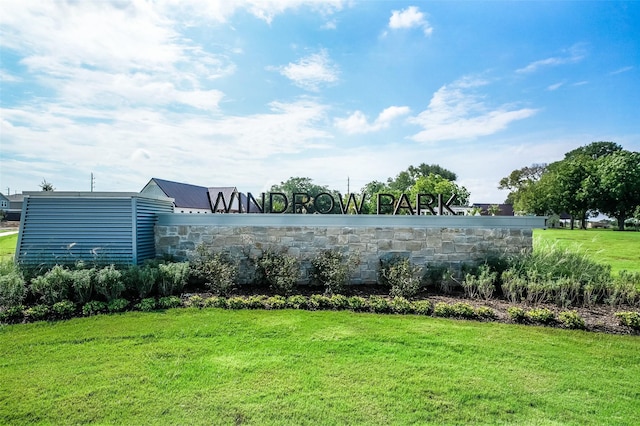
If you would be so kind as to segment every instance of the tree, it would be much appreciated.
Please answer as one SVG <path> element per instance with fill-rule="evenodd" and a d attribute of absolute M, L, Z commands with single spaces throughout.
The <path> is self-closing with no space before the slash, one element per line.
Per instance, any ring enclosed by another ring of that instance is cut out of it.
<path fill-rule="evenodd" d="M 454 181 L 458 178 L 456 174 L 436 164 L 428 165 L 423 163 L 418 166 L 409 166 L 407 170 L 401 172 L 394 178 L 388 178 L 387 183 L 388 189 L 402 193 L 407 193 L 420 177 L 426 177 L 431 174 L 438 175 L 449 181 Z"/>
<path fill-rule="evenodd" d="M 317 213 L 316 206 L 321 213 L 338 213 L 340 209 L 337 192 L 329 189 L 328 187 L 314 184 L 312 179 L 305 177 L 291 177 L 286 181 L 271 187 L 269 192 L 274 193 L 278 192 L 283 193 L 287 196 L 289 202 L 285 212 L 292 214 L 295 202 L 296 209 L 295 213 Z M 269 199 L 264 200 L 268 207 L 264 211 L 279 211 L 284 208 L 284 200 L 274 197 L 274 205 L 271 207 Z M 317 197 L 323 193 L 330 193 L 336 203 L 331 207 L 331 198 L 325 196 Z M 293 198 L 293 193 L 301 193 L 308 194 L 308 198 L 302 195 L 297 196 L 295 200 Z"/>
<path fill-rule="evenodd" d="M 597 199 L 597 208 L 603 213 L 616 218 L 619 230 L 624 230 L 626 218 L 632 217 L 640 205 L 640 153 L 621 150 L 598 159 L 597 176 L 599 180 L 599 189 Z"/>
<path fill-rule="evenodd" d="M 39 185 L 42 191 L 47 192 L 55 191 L 55 189 L 52 184 L 46 181 L 46 179 L 43 179 L 42 183 Z"/>
<path fill-rule="evenodd" d="M 469 201 L 470 193 L 464 186 L 460 186 L 453 182 L 439 175 L 431 173 L 427 176 L 419 177 L 416 182 L 410 190 L 411 199 L 415 200 L 418 193 L 435 194 L 442 194 L 443 198 L 445 202 L 454 195 L 457 197 L 453 203 L 455 205 L 467 205 Z"/>
<path fill-rule="evenodd" d="M 537 213 L 538 208 L 535 204 L 537 197 L 534 186 L 541 178 L 547 168 L 547 164 L 534 164 L 512 171 L 509 176 L 501 179 L 499 183 L 498 189 L 506 190 L 510 190 L 505 203 L 514 205 L 514 210 L 524 214 Z"/>
<path fill-rule="evenodd" d="M 565 154 L 565 159 L 567 159 L 579 156 L 586 156 L 592 159 L 592 160 L 596 160 L 602 157 L 610 155 L 614 153 L 623 149 L 621 146 L 613 142 L 607 142 L 601 141 L 599 142 L 593 142 L 587 145 L 573 150 Z"/>

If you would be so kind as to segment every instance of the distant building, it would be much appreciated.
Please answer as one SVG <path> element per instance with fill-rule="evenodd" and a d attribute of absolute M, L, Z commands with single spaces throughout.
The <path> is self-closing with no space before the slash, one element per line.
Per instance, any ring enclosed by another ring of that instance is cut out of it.
<path fill-rule="evenodd" d="M 514 216 L 513 205 L 509 204 L 496 204 L 478 203 L 474 203 L 471 208 L 477 208 L 481 209 L 480 214 L 483 215 L 492 215 L 492 211 L 494 209 L 493 205 L 498 209 L 493 215 L 498 216 Z"/>
<path fill-rule="evenodd" d="M 22 208 L 24 199 L 24 195 L 22 194 L 6 195 L 0 194 L 0 210 L 4 211 L 5 215 L 4 220 L 11 221 L 20 221 L 21 217 Z"/>
<path fill-rule="evenodd" d="M 174 213 L 200 214 L 223 213 L 243 213 L 247 212 L 247 196 L 238 191 L 236 187 L 206 187 L 154 178 L 152 178 L 140 192 L 141 195 L 162 196 L 174 199 Z M 250 213 L 256 213 L 260 211 L 257 205 L 251 200 L 248 204 Z"/>

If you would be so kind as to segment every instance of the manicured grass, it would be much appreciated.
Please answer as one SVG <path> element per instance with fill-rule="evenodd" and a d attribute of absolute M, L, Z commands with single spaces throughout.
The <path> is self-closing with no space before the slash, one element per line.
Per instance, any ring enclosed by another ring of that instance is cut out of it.
<path fill-rule="evenodd" d="M 581 253 L 585 253 L 591 258 L 599 263 L 610 264 L 612 268 L 612 272 L 616 273 L 622 270 L 640 272 L 640 232 L 621 232 L 609 230 L 598 230 L 538 229 L 534 231 L 534 249 L 537 240 L 557 244 L 561 247 L 566 247 Z"/>
<path fill-rule="evenodd" d="M 5 260 L 11 260 L 13 257 L 16 249 L 17 239 L 19 235 L 15 234 L 10 235 L 0 236 L 0 261 Z"/>
<path fill-rule="evenodd" d="M 518 424 L 632 425 L 640 423 L 640 339 L 636 336 L 621 336 L 525 326 L 447 320 L 427 317 L 360 314 L 348 312 L 270 311 L 203 309 L 182 309 L 151 313 L 136 313 L 75 319 L 63 322 L 16 325 L 0 328 L 0 424 L 75 424 L 79 423 L 166 424 Z"/>

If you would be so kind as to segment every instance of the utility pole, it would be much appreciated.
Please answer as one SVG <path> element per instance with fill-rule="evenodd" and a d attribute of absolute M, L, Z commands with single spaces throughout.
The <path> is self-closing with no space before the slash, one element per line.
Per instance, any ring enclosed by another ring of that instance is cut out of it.
<path fill-rule="evenodd" d="M 93 172 L 91 174 L 91 182 L 90 184 L 91 192 L 95 191 L 94 190 L 94 186 L 95 180 Z"/>
<path fill-rule="evenodd" d="M 347 194 L 350 194 L 350 179 L 348 176 L 347 183 Z"/>

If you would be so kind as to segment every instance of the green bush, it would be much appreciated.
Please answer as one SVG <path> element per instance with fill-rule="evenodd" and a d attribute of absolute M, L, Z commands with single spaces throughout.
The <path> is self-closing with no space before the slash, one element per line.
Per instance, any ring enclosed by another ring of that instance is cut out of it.
<path fill-rule="evenodd" d="M 563 311 L 558 315 L 558 319 L 561 324 L 567 328 L 574 329 L 585 329 L 585 322 L 578 312 L 574 310 L 569 311 Z"/>
<path fill-rule="evenodd" d="M 125 289 L 125 284 L 122 279 L 122 273 L 116 269 L 114 265 L 109 265 L 97 271 L 96 276 L 96 283 L 95 287 L 97 293 L 102 295 L 109 301 L 119 298 Z"/>
<path fill-rule="evenodd" d="M 22 303 L 26 295 L 26 289 L 25 280 L 23 275 L 13 262 L 4 262 L 0 267 L 0 307 L 6 307 L 6 308 L 18 305 Z"/>
<path fill-rule="evenodd" d="M 365 298 L 358 296 L 350 296 L 352 297 L 348 297 L 347 304 L 348 302 L 348 309 L 352 310 L 356 312 L 361 312 L 367 310 L 368 308 L 367 300 Z"/>
<path fill-rule="evenodd" d="M 85 316 L 91 316 L 107 312 L 107 305 L 105 302 L 97 301 L 90 301 L 83 305 L 82 310 L 82 314 Z"/>
<path fill-rule="evenodd" d="M 128 300 L 123 298 L 116 298 L 118 299 L 113 299 L 108 302 L 107 305 L 107 310 L 111 313 L 122 312 L 126 310 L 130 304 Z"/>
<path fill-rule="evenodd" d="M 632 306 L 637 304 L 640 300 L 640 272 L 629 272 L 624 270 L 620 272 L 606 288 L 606 302 L 612 306 L 619 306 L 626 303 Z"/>
<path fill-rule="evenodd" d="M 31 290 L 34 294 L 39 295 L 41 299 L 45 304 L 52 305 L 55 303 L 68 299 L 70 287 L 72 283 L 72 275 L 69 270 L 60 265 L 55 265 L 54 267 L 43 275 L 38 276 L 33 279 L 31 283 Z"/>
<path fill-rule="evenodd" d="M 41 321 L 47 319 L 50 312 L 49 306 L 43 304 L 39 304 L 28 308 L 24 310 L 24 316 L 26 320 L 30 322 L 33 321 Z"/>
<path fill-rule="evenodd" d="M 495 282 L 497 278 L 497 272 L 492 272 L 489 266 L 485 264 L 478 266 L 477 274 L 467 273 L 462 285 L 468 297 L 473 298 L 480 297 L 486 300 L 491 299 L 495 290 Z"/>
<path fill-rule="evenodd" d="M 412 310 L 417 314 L 422 315 L 429 315 L 433 309 L 433 306 L 431 302 L 427 300 L 418 300 L 412 302 L 412 306 L 413 306 Z"/>
<path fill-rule="evenodd" d="M 536 323 L 545 324 L 552 324 L 555 320 L 555 315 L 552 311 L 547 308 L 535 308 L 530 310 L 526 313 L 526 317 L 531 321 Z"/>
<path fill-rule="evenodd" d="M 437 302 L 433 310 L 433 315 L 439 317 L 453 317 L 454 315 L 454 311 L 452 306 L 447 303 L 443 302 Z"/>
<path fill-rule="evenodd" d="M 0 308 L 0 323 L 14 323 L 21 322 L 24 318 L 24 311 L 26 308 L 22 305 L 15 305 L 10 307 L 9 307 L 4 310 Z"/>
<path fill-rule="evenodd" d="M 374 295 L 369 297 L 368 302 L 368 306 L 370 311 L 376 313 L 387 313 L 391 312 L 391 306 L 389 302 L 386 298 L 379 296 Z"/>
<path fill-rule="evenodd" d="M 199 295 L 193 295 L 189 297 L 185 303 L 185 306 L 188 307 L 199 308 L 203 308 L 205 303 L 205 299 Z"/>
<path fill-rule="evenodd" d="M 300 295 L 295 295 L 287 297 L 286 302 L 286 306 L 287 308 L 298 309 L 306 309 L 308 304 L 308 300 L 307 297 Z"/>
<path fill-rule="evenodd" d="M 476 317 L 481 319 L 492 320 L 497 318 L 497 314 L 496 313 L 492 308 L 483 306 L 475 309 L 475 315 Z"/>
<path fill-rule="evenodd" d="M 421 276 L 420 272 L 421 268 L 412 264 L 408 258 L 393 257 L 387 260 L 380 260 L 379 279 L 380 284 L 385 285 L 390 287 L 390 297 L 399 297 L 410 298 L 415 296 L 420 288 L 421 284 Z"/>
<path fill-rule="evenodd" d="M 323 285 L 325 290 L 325 294 L 329 295 L 343 293 L 346 287 L 349 283 L 351 274 L 359 261 L 357 257 L 353 256 L 350 257 L 336 250 L 324 250 L 311 260 L 312 267 L 311 277 L 314 282 Z"/>
<path fill-rule="evenodd" d="M 307 302 L 307 308 L 311 310 L 320 310 L 327 309 L 331 308 L 331 299 L 323 295 L 315 294 L 310 296 Z"/>
<path fill-rule="evenodd" d="M 274 295 L 276 296 L 269 297 L 265 302 L 265 308 L 268 309 L 283 309 L 287 306 L 287 302 L 286 298 L 280 295 Z"/>
<path fill-rule="evenodd" d="M 227 299 L 227 308 L 230 309 L 234 310 L 245 309 L 247 306 L 245 299 L 241 297 L 237 296 L 236 297 L 232 297 Z"/>
<path fill-rule="evenodd" d="M 508 315 L 511 320 L 517 323 L 522 323 L 526 322 L 527 318 L 526 311 L 522 308 L 514 306 L 510 306 L 507 310 Z"/>
<path fill-rule="evenodd" d="M 177 308 L 182 306 L 182 302 L 180 298 L 176 296 L 167 296 L 159 298 L 158 303 L 158 307 L 162 309 L 170 309 Z"/>
<path fill-rule="evenodd" d="M 196 248 L 197 257 L 190 264 L 192 274 L 204 281 L 205 285 L 216 295 L 227 296 L 231 293 L 236 283 L 238 271 L 238 266 L 225 255 L 221 253 L 216 253 L 209 250 L 204 244 L 200 244 Z"/>
<path fill-rule="evenodd" d="M 254 295 L 256 296 L 251 296 L 246 299 L 245 304 L 246 308 L 251 309 L 264 309 L 266 306 L 266 301 L 268 297 L 264 295 Z"/>
<path fill-rule="evenodd" d="M 517 303 L 523 300 L 526 293 L 527 282 L 525 277 L 519 275 L 517 270 L 514 268 L 504 270 L 501 276 L 501 282 L 502 280 L 501 288 L 504 298 L 511 303 Z"/>
<path fill-rule="evenodd" d="M 392 299 L 390 303 L 390 307 L 392 312 L 399 314 L 407 314 L 413 312 L 413 305 L 407 299 L 403 297 L 397 296 Z"/>
<path fill-rule="evenodd" d="M 615 315 L 618 320 L 620 325 L 631 327 L 635 330 L 640 330 L 640 313 L 632 311 L 624 311 L 620 312 L 616 312 Z"/>
<path fill-rule="evenodd" d="M 263 282 L 269 285 L 273 291 L 285 296 L 291 294 L 300 276 L 300 265 L 298 260 L 293 256 L 285 254 L 283 251 L 266 250 L 261 257 L 255 260 L 258 274 Z"/>
<path fill-rule="evenodd" d="M 96 269 L 83 269 L 79 264 L 80 268 L 71 271 L 71 285 L 76 301 L 81 304 L 84 304 L 90 301 L 93 294 L 93 289 L 96 278 Z"/>
<path fill-rule="evenodd" d="M 467 319 L 472 319 L 476 318 L 476 312 L 470 304 L 462 302 L 457 302 L 452 305 L 453 312 L 455 317 Z"/>
<path fill-rule="evenodd" d="M 123 278 L 130 292 L 137 295 L 141 299 L 146 298 L 153 293 L 157 285 L 160 273 L 158 266 L 152 263 L 148 263 L 141 266 L 136 265 L 132 265 L 124 271 Z"/>
<path fill-rule="evenodd" d="M 159 265 L 158 290 L 160 296 L 165 297 L 180 294 L 188 280 L 190 272 L 189 262 L 175 262 L 171 263 L 164 263 Z"/>
<path fill-rule="evenodd" d="M 349 309 L 349 301 L 347 297 L 343 295 L 339 294 L 333 294 L 330 298 L 330 305 L 332 309 L 339 310 Z"/>
<path fill-rule="evenodd" d="M 227 308 L 227 299 L 224 297 L 217 296 L 213 296 L 206 299 L 205 298 L 204 305 L 202 305 L 206 308 Z"/>
<path fill-rule="evenodd" d="M 74 316 L 76 312 L 76 305 L 72 301 L 66 300 L 59 302 L 55 303 L 51 308 L 51 310 L 55 318 L 60 319 L 68 319 Z"/>
<path fill-rule="evenodd" d="M 155 310 L 157 305 L 156 300 L 155 298 L 144 298 L 137 304 L 133 306 L 137 310 L 145 312 L 150 312 Z"/>

